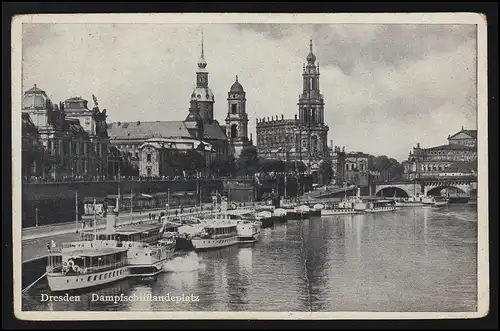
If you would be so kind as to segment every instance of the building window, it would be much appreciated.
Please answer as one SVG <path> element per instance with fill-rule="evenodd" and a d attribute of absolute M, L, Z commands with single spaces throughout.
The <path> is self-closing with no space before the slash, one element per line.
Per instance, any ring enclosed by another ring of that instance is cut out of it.
<path fill-rule="evenodd" d="M 238 125 L 234 124 L 232 125 L 231 126 L 231 132 L 230 134 L 231 138 L 236 138 L 237 136 L 237 126 Z"/>
<path fill-rule="evenodd" d="M 231 110 L 232 114 L 237 114 L 237 104 L 232 104 L 231 106 Z"/>
<path fill-rule="evenodd" d="M 151 155 L 149 152 L 147 155 L 147 162 L 151 162 Z M 148 168 L 149 170 L 151 169 L 149 168 Z"/>

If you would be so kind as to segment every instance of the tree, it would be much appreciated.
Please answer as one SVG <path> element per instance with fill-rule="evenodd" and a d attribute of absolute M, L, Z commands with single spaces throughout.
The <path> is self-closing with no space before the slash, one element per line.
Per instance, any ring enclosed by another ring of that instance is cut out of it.
<path fill-rule="evenodd" d="M 254 175 L 258 171 L 259 167 L 259 162 L 257 154 L 257 150 L 255 146 L 248 146 L 243 148 L 239 158 L 236 162 L 236 170 L 238 175 Z"/>
<path fill-rule="evenodd" d="M 333 177 L 333 164 L 328 160 L 324 160 L 320 165 L 319 171 L 321 184 L 323 185 L 327 185 L 328 184 L 332 181 Z"/>
<path fill-rule="evenodd" d="M 370 155 L 368 159 L 368 165 L 369 169 L 379 172 L 383 181 L 388 181 L 401 178 L 404 171 L 404 166 L 397 161 L 397 160 L 393 158 L 389 158 L 384 155 L 378 156 L 374 156 Z"/>
<path fill-rule="evenodd" d="M 286 162 L 285 163 L 285 171 L 293 171 L 304 172 L 307 168 L 307 167 L 304 162 L 300 161 L 288 161 Z"/>
<path fill-rule="evenodd" d="M 201 153 L 195 150 L 190 150 L 186 152 L 185 157 L 186 166 L 188 166 L 184 169 L 188 169 L 192 171 L 202 170 L 205 166 L 205 159 Z"/>
<path fill-rule="evenodd" d="M 284 172 L 286 168 L 284 162 L 280 160 L 274 159 L 261 159 L 263 160 L 259 160 L 259 164 L 261 172 Z"/>
<path fill-rule="evenodd" d="M 230 158 L 223 155 L 218 154 L 211 162 L 209 166 L 210 169 L 213 174 L 216 174 L 222 176 L 230 176 L 234 175 L 235 171 L 235 162 L 233 158 Z"/>

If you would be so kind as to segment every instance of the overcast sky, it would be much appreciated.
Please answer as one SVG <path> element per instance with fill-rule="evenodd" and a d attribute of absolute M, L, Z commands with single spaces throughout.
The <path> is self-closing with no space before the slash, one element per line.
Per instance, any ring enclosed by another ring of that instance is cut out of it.
<path fill-rule="evenodd" d="M 108 121 L 123 121 L 182 120 L 187 116 L 200 50 L 201 29 L 204 31 L 205 56 L 209 73 L 209 84 L 215 96 L 215 117 L 223 125 L 227 109 L 227 93 L 237 74 L 247 94 L 247 110 L 250 118 L 249 129 L 255 140 L 255 119 L 275 115 L 291 118 L 297 113 L 298 96 L 302 89 L 302 67 L 309 50 L 309 39 L 313 39 L 315 53 L 320 65 L 320 87 L 325 100 L 325 122 L 330 126 L 329 139 L 336 145 L 345 146 L 347 151 L 361 151 L 376 155 L 384 154 L 401 161 L 407 159 L 409 151 L 418 142 L 424 147 L 447 143 L 446 137 L 462 128 L 476 129 L 476 34 L 474 25 L 388 25 L 360 24 L 308 25 L 274 24 L 212 24 L 200 25 L 182 24 L 23 24 L 23 91 L 35 85 L 46 91 L 54 103 L 79 95 L 88 100 L 91 108 L 92 93 L 97 96 L 101 109 L 107 109 Z"/>

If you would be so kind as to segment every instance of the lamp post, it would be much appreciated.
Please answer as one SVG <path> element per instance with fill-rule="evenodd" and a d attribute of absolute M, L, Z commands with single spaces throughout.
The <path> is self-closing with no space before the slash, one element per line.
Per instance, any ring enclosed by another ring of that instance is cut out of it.
<path fill-rule="evenodd" d="M 38 209 L 36 206 L 35 211 L 35 224 L 36 222 L 35 226 L 38 227 Z"/>

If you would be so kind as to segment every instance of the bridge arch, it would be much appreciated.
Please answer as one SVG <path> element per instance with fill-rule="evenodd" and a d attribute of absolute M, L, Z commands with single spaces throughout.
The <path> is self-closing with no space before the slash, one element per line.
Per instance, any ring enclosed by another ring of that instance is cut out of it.
<path fill-rule="evenodd" d="M 377 191 L 375 195 L 377 196 L 392 197 L 396 196 L 397 197 L 409 197 L 410 195 L 406 190 L 399 187 L 393 186 L 387 186 Z"/>
<path fill-rule="evenodd" d="M 427 195 L 430 196 L 440 196 L 443 190 L 447 190 L 451 193 L 457 193 L 464 194 L 468 193 L 466 192 L 462 189 L 459 187 L 451 185 L 440 185 L 442 186 L 438 186 L 432 187 L 427 189 Z"/>

